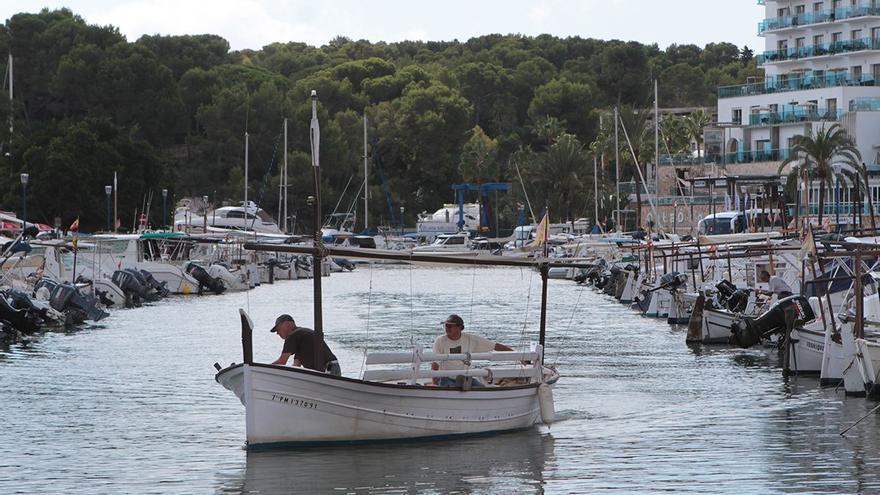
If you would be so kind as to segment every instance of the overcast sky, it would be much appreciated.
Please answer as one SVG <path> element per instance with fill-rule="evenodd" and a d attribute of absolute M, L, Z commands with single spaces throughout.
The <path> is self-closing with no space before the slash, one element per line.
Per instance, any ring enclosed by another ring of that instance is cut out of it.
<path fill-rule="evenodd" d="M 759 51 L 763 50 L 763 40 L 756 35 L 757 24 L 763 16 L 763 8 L 754 0 L 446 0 L 439 1 L 399 0 L 315 0 L 310 2 L 293 0 L 0 0 L 0 17 L 4 20 L 19 12 L 37 12 L 44 7 L 53 8 L 68 7 L 90 23 L 116 26 L 132 42 L 144 34 L 176 35 L 209 33 L 224 36 L 234 49 L 259 48 L 271 42 L 301 41 L 319 47 L 338 35 L 373 41 L 428 40 L 459 40 L 490 33 L 537 35 L 547 33 L 560 37 L 571 36 L 629 40 L 658 44 L 662 49 L 673 43 L 692 43 L 702 46 L 710 42 L 727 41 Z"/>

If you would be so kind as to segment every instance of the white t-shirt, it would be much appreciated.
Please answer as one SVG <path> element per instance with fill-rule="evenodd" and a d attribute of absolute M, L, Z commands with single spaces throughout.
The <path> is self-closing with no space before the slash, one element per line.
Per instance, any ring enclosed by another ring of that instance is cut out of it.
<path fill-rule="evenodd" d="M 439 354 L 450 354 L 469 353 L 488 352 L 494 350 L 496 343 L 485 338 L 463 332 L 459 340 L 452 340 L 445 335 L 438 336 L 433 345 L 433 352 Z M 449 370 L 468 369 L 463 361 L 455 360 L 453 361 L 444 361 L 439 363 L 441 370 Z"/>
<path fill-rule="evenodd" d="M 781 277 L 777 276 L 772 276 L 768 283 L 769 287 L 769 291 L 778 295 L 783 292 L 787 292 L 792 293 L 792 290 L 785 281 Z"/>

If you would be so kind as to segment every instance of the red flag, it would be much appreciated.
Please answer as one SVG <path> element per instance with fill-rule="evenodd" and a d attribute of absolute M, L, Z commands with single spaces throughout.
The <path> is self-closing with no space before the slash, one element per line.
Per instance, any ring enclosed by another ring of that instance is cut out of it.
<path fill-rule="evenodd" d="M 71 231 L 78 231 L 79 227 L 79 217 L 77 217 L 75 221 L 71 224 L 68 230 Z"/>

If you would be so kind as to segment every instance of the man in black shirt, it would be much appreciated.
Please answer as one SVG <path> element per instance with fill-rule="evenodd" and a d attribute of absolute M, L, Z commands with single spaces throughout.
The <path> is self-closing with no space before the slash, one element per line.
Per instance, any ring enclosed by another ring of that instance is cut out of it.
<path fill-rule="evenodd" d="M 289 314 L 282 314 L 276 320 L 275 326 L 269 331 L 279 335 L 284 341 L 281 356 L 271 364 L 286 365 L 290 357 L 294 355 L 294 366 L 299 366 L 318 371 L 329 373 L 341 377 L 341 369 L 335 356 L 325 342 L 321 341 L 322 347 L 317 360 L 315 350 L 317 339 L 314 330 L 296 325 L 294 319 Z"/>

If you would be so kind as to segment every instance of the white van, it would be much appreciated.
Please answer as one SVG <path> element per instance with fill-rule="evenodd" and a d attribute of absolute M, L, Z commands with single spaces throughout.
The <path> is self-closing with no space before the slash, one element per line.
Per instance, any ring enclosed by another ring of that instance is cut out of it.
<path fill-rule="evenodd" d="M 775 209 L 772 217 L 768 210 L 754 209 L 749 209 L 744 212 L 748 217 L 748 225 L 742 211 L 731 211 L 719 212 L 713 215 L 709 215 L 700 220 L 697 225 L 698 233 L 702 235 L 720 235 L 747 232 L 747 227 L 752 227 L 753 224 L 759 228 L 763 225 L 764 229 L 774 230 L 784 228 L 782 213 Z"/>

